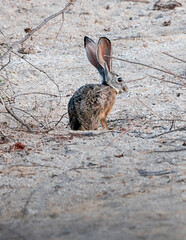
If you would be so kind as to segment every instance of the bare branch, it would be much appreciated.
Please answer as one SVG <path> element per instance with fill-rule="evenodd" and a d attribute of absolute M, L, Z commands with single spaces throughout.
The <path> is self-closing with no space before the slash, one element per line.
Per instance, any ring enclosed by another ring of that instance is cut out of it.
<path fill-rule="evenodd" d="M 27 93 L 22 93 L 12 96 L 15 98 L 20 96 L 31 95 L 45 95 L 55 97 L 61 97 L 61 96 L 54 94 L 47 93 L 41 92 L 25 92 Z"/>
<path fill-rule="evenodd" d="M 160 71 L 167 74 L 172 75 L 175 77 L 181 78 L 182 79 L 186 79 L 186 78 L 171 72 L 172 71 L 165 70 L 155 67 L 142 63 L 138 62 L 131 61 L 126 59 L 116 58 L 118 57 L 112 57 L 112 58 L 117 60 L 122 61 L 129 63 L 143 66 L 149 68 L 159 71 Z"/>
<path fill-rule="evenodd" d="M 138 101 L 140 102 L 148 109 L 152 112 L 154 116 L 159 117 L 157 118 L 162 119 L 160 115 L 159 115 L 150 108 L 150 107 L 137 97 Z"/>
<path fill-rule="evenodd" d="M 148 151 L 148 153 L 163 153 L 176 152 L 186 151 L 186 148 L 180 148 L 178 149 L 163 150 L 160 150 Z"/>
<path fill-rule="evenodd" d="M 127 81 L 124 82 L 126 83 L 133 82 L 140 81 L 145 79 L 145 77 L 142 78 L 134 79 Z"/>
<path fill-rule="evenodd" d="M 62 12 L 62 19 L 60 28 L 56 36 L 56 40 L 57 39 L 60 32 L 63 26 L 65 18 L 64 20 L 64 12 Z"/>
<path fill-rule="evenodd" d="M 5 38 L 6 38 L 3 32 L 1 31 L 0 30 L 1 35 Z"/>
<path fill-rule="evenodd" d="M 0 101 L 1 103 L 9 114 L 20 123 L 27 128 L 29 132 L 32 132 L 32 130 L 30 126 L 26 123 L 21 120 L 13 111 L 13 110 L 9 108 L 1 96 L 0 97 Z"/>
<path fill-rule="evenodd" d="M 125 134 L 129 132 L 131 130 L 137 125 L 139 124 L 137 123 L 127 129 L 124 130 L 115 138 L 108 144 L 103 148 L 105 149 L 107 148 L 116 141 Z"/>
<path fill-rule="evenodd" d="M 182 119 L 175 118 L 173 119 L 153 119 L 150 121 L 166 121 L 170 122 L 168 121 L 173 122 L 174 120 L 174 122 L 178 121 L 176 122 L 186 122 L 186 120 Z"/>
<path fill-rule="evenodd" d="M 185 86 L 184 85 L 183 83 L 179 83 L 171 81 L 168 81 L 162 78 L 159 78 L 155 76 L 147 74 L 148 76 L 157 80 L 159 80 L 163 82 L 167 82 L 173 84 L 181 86 Z"/>
<path fill-rule="evenodd" d="M 72 5 L 77 1 L 75 0 L 70 2 L 63 8 L 63 9 L 56 13 L 50 16 L 45 19 L 44 19 L 42 23 L 36 27 L 25 36 L 25 37 L 18 41 L 13 43 L 9 48 L 0 58 L 1 61 L 7 54 L 8 54 L 16 47 L 24 42 L 29 38 L 37 31 L 43 27 L 46 23 L 63 13 Z"/>
<path fill-rule="evenodd" d="M 164 54 L 175 59 L 180 61 L 186 63 L 186 61 L 177 57 L 174 56 L 165 52 L 162 53 Z"/>
<path fill-rule="evenodd" d="M 156 135 L 149 137 L 147 137 L 147 139 L 156 138 L 163 135 L 178 131 L 185 131 L 186 130 L 186 126 L 185 126 L 172 130 L 170 130 L 166 132 Z"/>
<path fill-rule="evenodd" d="M 0 68 L 0 72 L 2 70 L 10 63 L 11 59 L 11 53 L 9 56 L 9 59 L 7 63 Z"/>
<path fill-rule="evenodd" d="M 18 84 L 11 81 L 6 77 L 1 74 L 0 73 L 0 77 L 1 77 L 7 81 L 11 84 L 18 86 Z"/>
<path fill-rule="evenodd" d="M 21 218 L 22 221 L 27 213 L 27 208 L 32 197 L 37 191 L 35 188 L 29 195 L 28 199 L 27 200 L 24 205 L 23 209 L 22 210 L 22 215 L 23 213 L 22 218 L 22 220 Z"/>
<path fill-rule="evenodd" d="M 149 3 L 149 1 L 145 0 L 123 0 L 127 2 L 132 2 L 145 3 Z"/>
<path fill-rule="evenodd" d="M 60 118 L 55 125 L 55 127 L 60 123 L 62 119 L 67 113 L 67 112 L 63 114 Z"/>
<path fill-rule="evenodd" d="M 153 171 L 148 171 L 141 169 L 139 169 L 138 172 L 139 174 L 145 177 L 148 176 L 159 176 L 172 173 L 175 173 L 175 170 L 169 170 L 165 169 L 167 170 Z"/>
<path fill-rule="evenodd" d="M 30 113 L 22 109 L 15 107 L 11 107 L 13 108 L 20 111 L 25 113 L 31 117 L 43 127 L 44 127 L 44 124 L 41 122 L 34 116 Z"/>
<path fill-rule="evenodd" d="M 34 65 L 30 62 L 23 57 L 25 56 L 20 56 L 20 55 L 13 51 L 10 51 L 13 53 L 17 56 L 22 59 L 26 62 L 31 66 L 41 72 L 47 76 L 47 78 L 55 84 L 59 94 L 60 100 L 61 102 L 61 98 L 60 91 L 58 84 L 48 75 L 48 73 Z"/>

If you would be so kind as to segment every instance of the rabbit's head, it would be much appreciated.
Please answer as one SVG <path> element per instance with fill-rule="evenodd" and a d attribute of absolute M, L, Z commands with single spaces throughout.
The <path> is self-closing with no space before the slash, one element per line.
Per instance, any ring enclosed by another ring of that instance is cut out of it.
<path fill-rule="evenodd" d="M 84 40 L 84 44 L 87 56 L 91 64 L 97 69 L 100 74 L 102 78 L 102 84 L 112 86 L 118 93 L 120 90 L 127 91 L 127 87 L 124 82 L 122 78 L 117 74 L 111 71 L 111 60 L 112 52 L 111 43 L 109 39 L 105 37 L 101 37 L 98 42 L 98 44 L 97 44 L 91 39 L 85 35 Z"/>

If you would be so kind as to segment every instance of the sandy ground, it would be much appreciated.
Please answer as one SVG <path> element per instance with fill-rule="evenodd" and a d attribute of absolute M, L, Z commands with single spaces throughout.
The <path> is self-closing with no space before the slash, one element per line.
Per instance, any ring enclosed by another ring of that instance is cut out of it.
<path fill-rule="evenodd" d="M 26 129 L 8 114 L 1 104 L 0 108 L 0 138 L 0 240 L 77 239 L 81 240 L 116 239 L 181 240 L 186 239 L 186 202 L 185 183 L 186 179 L 185 152 L 186 141 L 184 129 L 185 123 L 184 104 L 185 94 L 184 90 L 186 40 L 185 15 L 185 1 L 179 1 L 183 5 L 172 10 L 167 9 L 153 10 L 155 1 L 144 1 L 138 2 L 114 0 L 110 1 L 87 0 L 77 2 L 65 13 L 63 25 L 61 16 L 51 21 L 22 45 L 13 50 L 17 54 L 20 48 L 27 48 L 29 54 L 24 54 L 24 58 L 31 63 L 35 68 L 12 52 L 10 62 L 0 73 L 0 86 L 1 96 L 9 107 L 8 99 L 16 115 L 32 127 L 38 133 L 27 133 Z M 147 64 L 168 71 L 169 74 L 145 67 L 113 59 L 113 69 L 121 75 L 125 80 L 129 90 L 127 94 L 119 94 L 113 109 L 108 118 L 109 131 L 100 130 L 89 132 L 72 132 L 68 125 L 68 115 L 64 116 L 57 126 L 51 132 L 44 132 L 47 128 L 54 127 L 62 115 L 66 113 L 69 99 L 78 88 L 87 83 L 100 83 L 99 73 L 88 62 L 83 46 L 83 39 L 86 34 L 96 41 L 102 36 L 107 36 L 113 43 L 113 56 Z M 37 27 L 45 18 L 65 7 L 66 1 L 38 1 L 20 0 L 16 1 L 0 0 L 0 42 L 1 56 L 6 49 L 6 44 L 11 44 L 25 36 L 24 29 Z M 180 59 L 171 58 L 163 53 L 168 53 Z M 8 61 L 8 57 L 3 60 L 2 65 Z"/>

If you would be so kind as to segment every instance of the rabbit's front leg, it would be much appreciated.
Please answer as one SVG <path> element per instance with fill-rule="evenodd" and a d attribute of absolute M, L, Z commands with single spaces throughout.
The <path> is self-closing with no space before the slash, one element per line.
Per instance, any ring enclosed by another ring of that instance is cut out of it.
<path fill-rule="evenodd" d="M 104 129 L 108 130 L 108 126 L 106 120 L 106 115 L 103 113 L 102 113 L 100 118 L 101 124 Z"/>

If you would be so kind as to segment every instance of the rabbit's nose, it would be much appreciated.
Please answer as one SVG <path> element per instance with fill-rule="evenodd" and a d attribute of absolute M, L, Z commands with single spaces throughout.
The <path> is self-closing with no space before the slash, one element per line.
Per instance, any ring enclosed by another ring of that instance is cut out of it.
<path fill-rule="evenodd" d="M 122 88 L 123 91 L 126 92 L 128 91 L 128 89 L 126 85 L 123 85 Z"/>

